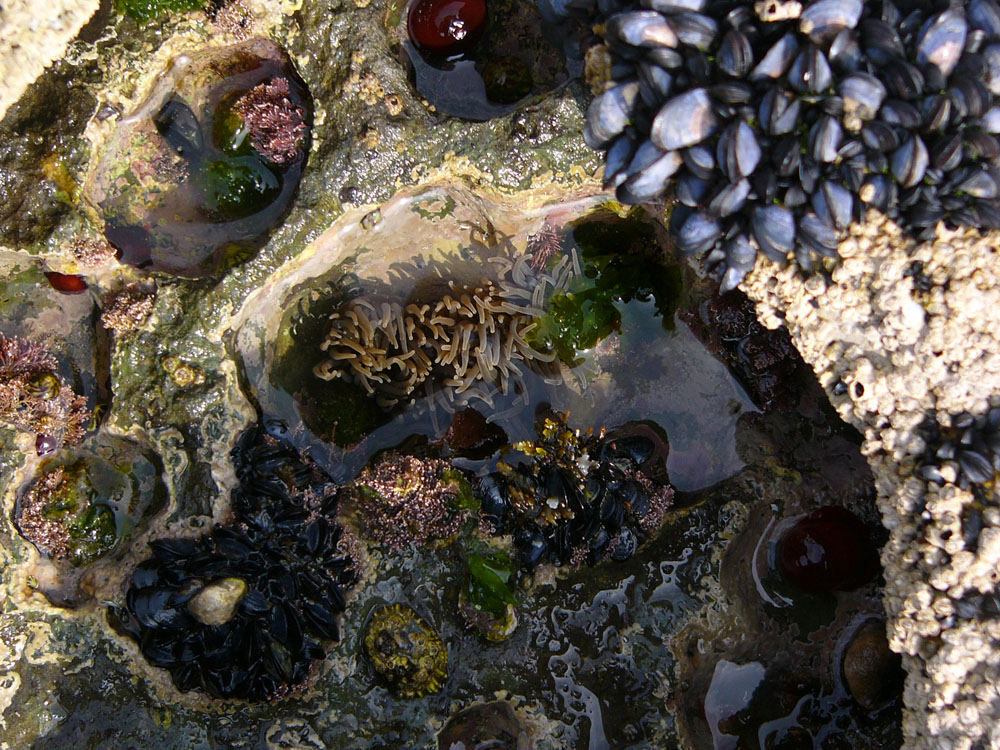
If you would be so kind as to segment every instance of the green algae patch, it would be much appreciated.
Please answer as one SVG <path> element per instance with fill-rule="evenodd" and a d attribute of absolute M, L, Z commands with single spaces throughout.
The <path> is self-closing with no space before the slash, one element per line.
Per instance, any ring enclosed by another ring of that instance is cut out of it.
<path fill-rule="evenodd" d="M 166 13 L 182 13 L 202 9 L 206 4 L 206 0 L 115 0 L 114 5 L 117 11 L 138 21 L 148 21 Z"/>
<path fill-rule="evenodd" d="M 666 331 L 674 328 L 674 314 L 683 300 L 683 274 L 680 266 L 665 259 L 657 228 L 642 209 L 634 209 L 624 217 L 603 209 L 585 218 L 571 230 L 569 239 L 577 246 L 583 273 L 571 281 L 569 288 L 551 299 L 548 310 L 529 335 L 529 341 L 536 348 L 545 350 L 554 349 L 563 362 L 572 365 L 580 364 L 579 354 L 594 347 L 607 336 L 621 330 L 623 306 L 634 300 L 652 301 Z"/>

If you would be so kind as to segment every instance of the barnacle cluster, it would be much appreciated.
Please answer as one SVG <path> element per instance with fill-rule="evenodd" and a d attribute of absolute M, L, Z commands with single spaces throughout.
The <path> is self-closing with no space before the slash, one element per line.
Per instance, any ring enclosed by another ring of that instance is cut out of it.
<path fill-rule="evenodd" d="M 920 430 L 924 438 L 926 448 L 916 473 L 922 478 L 938 484 L 955 483 L 964 489 L 972 485 L 981 485 L 995 481 L 996 472 L 1000 470 L 1000 407 L 995 406 L 977 417 L 968 412 L 950 416 L 950 426 L 943 426 L 937 418 L 929 416 L 921 426 Z"/>
<path fill-rule="evenodd" d="M 34 433 L 36 437 L 36 450 L 40 455 L 52 452 L 59 447 L 77 442 L 84 435 L 90 416 L 85 397 L 78 395 L 56 375 L 57 362 L 54 357 L 39 344 L 22 338 L 7 338 L 0 335 L 0 421 L 22 431 Z"/>
<path fill-rule="evenodd" d="M 512 534 L 523 566 L 530 568 L 545 562 L 559 564 L 595 563 L 607 556 L 617 561 L 633 556 L 641 540 L 659 526 L 673 497 L 673 489 L 666 483 L 653 481 L 639 469 L 652 457 L 656 446 L 650 438 L 639 434 L 610 437 L 602 430 L 596 435 L 569 428 L 564 414 L 545 417 L 540 427 L 538 440 L 517 442 L 511 447 L 528 459 L 514 465 L 504 462 L 480 481 L 481 511 L 496 533 Z"/>
<path fill-rule="evenodd" d="M 464 516 L 460 506 L 463 489 L 468 492 L 468 485 L 458 472 L 452 469 L 447 461 L 439 459 L 423 459 L 413 456 L 390 452 L 379 457 L 372 466 L 366 468 L 352 485 L 350 492 L 356 497 L 367 536 L 395 551 L 414 543 L 419 546 L 431 540 L 446 540 L 456 536 Z"/>
<path fill-rule="evenodd" d="M 1000 7 L 992 0 L 972 0 L 968 4 L 946 0 L 816 0 L 812 2 L 737 2 L 733 0 L 658 0 L 600 3 L 590 0 L 540 0 L 548 17 L 583 16 L 601 32 L 605 77 L 595 82 L 602 90 L 588 109 L 584 133 L 588 145 L 606 151 L 605 182 L 624 203 L 656 201 L 672 186 L 678 202 L 670 221 L 682 253 L 703 256 L 707 265 L 721 271 L 723 290 L 735 287 L 753 266 L 758 252 L 780 262 L 791 256 L 808 273 L 821 258 L 834 258 L 847 226 L 868 207 L 880 209 L 917 236 L 930 237 L 939 222 L 985 228 L 1000 228 L 1000 106 Z"/>
<path fill-rule="evenodd" d="M 316 376 L 325 380 L 347 377 L 361 385 L 383 409 L 391 408 L 418 395 L 442 393 L 451 407 L 467 404 L 474 397 L 492 407 L 491 386 L 506 394 L 523 373 L 522 366 L 545 372 L 551 369 L 556 353 L 533 348 L 526 339 L 553 291 L 565 289 L 572 278 L 582 272 L 574 254 L 564 256 L 551 271 L 536 273 L 530 267 L 531 258 L 523 254 L 513 258 L 502 256 L 489 258 L 495 274 L 468 285 L 442 280 L 443 289 L 419 290 L 405 301 L 360 297 L 348 301 L 331 314 L 329 331 L 321 346 L 328 356 L 313 369 Z"/>
<path fill-rule="evenodd" d="M 109 619 L 117 630 L 134 638 L 150 663 L 168 670 L 179 690 L 201 689 L 213 696 L 255 701 L 279 697 L 306 679 L 312 661 L 325 657 L 319 640 L 339 640 L 338 617 L 345 607 L 345 592 L 358 578 L 340 526 L 335 519 L 337 491 L 313 463 L 303 458 L 286 444 L 257 429 L 248 429 L 232 452 L 240 485 L 232 494 L 236 524 L 216 527 L 207 535 L 197 539 L 162 539 L 152 542 L 153 557 L 137 566 L 123 606 L 109 610 Z"/>
<path fill-rule="evenodd" d="M 435 630 L 410 607 L 399 603 L 378 608 L 372 613 L 364 639 L 365 650 L 375 670 L 394 692 L 403 697 L 420 697 L 440 690 L 447 678 L 448 655 L 446 646 Z"/>

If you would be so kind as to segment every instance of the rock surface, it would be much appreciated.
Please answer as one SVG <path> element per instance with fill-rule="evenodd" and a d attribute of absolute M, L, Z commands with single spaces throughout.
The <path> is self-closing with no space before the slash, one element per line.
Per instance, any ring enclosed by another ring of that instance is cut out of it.
<path fill-rule="evenodd" d="M 1000 579 L 1000 514 L 994 505 L 982 511 L 982 529 L 963 528 L 963 517 L 979 505 L 973 493 L 951 484 L 924 483 L 913 471 L 926 446 L 918 428 L 928 412 L 943 420 L 964 411 L 977 416 L 991 407 L 1000 392 L 1000 270 L 997 236 L 939 228 L 935 241 L 919 242 L 906 238 L 893 223 L 871 213 L 839 247 L 843 261 L 826 282 L 820 275 L 804 280 L 795 271 L 761 259 L 743 287 L 758 304 L 758 317 L 770 328 L 786 325 L 802 357 L 811 365 L 839 414 L 865 434 L 863 449 L 875 475 L 879 506 L 890 537 L 882 555 L 886 584 L 884 596 L 892 649 L 902 653 L 906 672 L 904 728 L 908 748 L 995 746 L 1000 742 L 1000 727 L 996 723 L 1000 678 L 1000 622 L 984 610 Z"/>
<path fill-rule="evenodd" d="M 9 107 L 18 100 L 25 90 L 49 64 L 63 56 L 67 46 L 99 8 L 101 0 L 55 0 L 41 4 L 30 0 L 14 0 L 5 4 L 0 15 L 0 78 L 3 82 L 0 92 L 0 120 L 4 116 Z"/>

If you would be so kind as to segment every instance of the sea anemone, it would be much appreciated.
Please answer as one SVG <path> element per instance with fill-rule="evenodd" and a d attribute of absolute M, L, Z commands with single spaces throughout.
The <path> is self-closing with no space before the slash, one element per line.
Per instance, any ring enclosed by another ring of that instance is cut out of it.
<path fill-rule="evenodd" d="M 621 561 L 633 556 L 640 542 L 659 527 L 673 497 L 673 489 L 666 483 L 656 482 L 640 470 L 654 455 L 655 443 L 648 437 L 639 434 L 608 437 L 603 430 L 595 435 L 568 428 L 564 414 L 545 417 L 539 431 L 539 441 L 521 441 L 510 446 L 528 459 L 515 465 L 500 461 L 497 470 L 482 479 L 479 489 L 485 522 L 497 534 L 512 534 L 523 566 L 529 569 L 547 561 L 560 565 L 585 562 L 592 565 L 606 557 Z"/>
<path fill-rule="evenodd" d="M 793 385 L 807 368 L 794 346 L 787 328 L 767 329 L 757 321 L 753 301 L 737 289 L 712 297 L 698 309 L 682 311 L 679 315 L 714 353 L 725 361 L 743 384 L 756 405 L 766 412 L 792 409 L 799 390 Z"/>
<path fill-rule="evenodd" d="M 778 569 L 787 581 L 804 591 L 815 593 L 855 589 L 868 582 L 879 569 L 877 549 L 870 539 L 863 521 L 847 509 L 837 506 L 823 506 L 802 517 L 783 534 L 777 545 L 776 560 Z"/>
<path fill-rule="evenodd" d="M 866 206 L 881 210 L 918 236 L 929 237 L 938 223 L 1000 228 L 1000 105 L 1000 9 L 994 1 L 946 2 L 819 0 L 809 3 L 751 3 L 726 0 L 651 0 L 642 4 L 540 0 L 549 17 L 583 16 L 598 29 L 609 55 L 608 78 L 587 112 L 584 135 L 589 146 L 606 151 L 605 184 L 628 204 L 660 200 L 671 184 L 678 204 L 670 219 L 680 250 L 721 271 L 723 291 L 735 287 L 753 266 L 758 252 L 782 263 L 791 256 L 806 273 L 814 269 L 818 259 L 833 258 L 848 225 L 861 217 Z"/>
<path fill-rule="evenodd" d="M 347 377 L 361 385 L 386 410 L 417 396 L 422 389 L 428 396 L 441 389 L 450 403 L 462 406 L 475 397 L 493 406 L 487 386 L 495 386 L 505 394 L 523 373 L 522 365 L 543 372 L 551 372 L 556 353 L 534 349 L 525 338 L 553 291 L 565 289 L 573 276 L 582 273 L 574 254 L 563 257 L 549 273 L 536 273 L 530 268 L 531 256 L 489 258 L 496 275 L 482 278 L 476 283 L 461 285 L 450 279 L 443 290 L 421 298 L 414 296 L 404 301 L 361 297 L 350 300 L 331 314 L 329 331 L 321 347 L 329 356 L 314 368 L 316 376 L 325 380 Z"/>
<path fill-rule="evenodd" d="M 319 640 L 339 640 L 338 617 L 345 608 L 345 592 L 357 579 L 354 563 L 346 552 L 344 535 L 335 518 L 336 492 L 315 466 L 284 443 L 256 428 L 243 434 L 233 453 L 241 486 L 232 495 L 237 524 L 217 527 L 199 539 L 162 539 L 152 542 L 153 557 L 137 567 L 123 606 L 109 609 L 109 620 L 118 631 L 135 639 L 145 657 L 154 665 L 167 669 L 179 690 L 200 689 L 215 697 L 258 701 L 281 696 L 306 679 L 312 662 L 325 656 Z"/>
<path fill-rule="evenodd" d="M 397 694 L 405 698 L 418 697 L 439 691 L 447 677 L 448 650 L 436 631 L 411 608 L 401 603 L 377 608 L 373 613 L 363 640 L 366 653 L 379 677 Z"/>

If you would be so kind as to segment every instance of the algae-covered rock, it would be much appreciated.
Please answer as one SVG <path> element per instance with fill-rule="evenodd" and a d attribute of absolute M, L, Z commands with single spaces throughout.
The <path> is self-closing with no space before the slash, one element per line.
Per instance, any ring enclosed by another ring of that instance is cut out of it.
<path fill-rule="evenodd" d="M 104 153 L 88 179 L 84 195 L 104 223 L 105 236 L 120 252 L 122 261 L 135 266 L 187 276 L 203 276 L 248 256 L 289 209 L 309 150 L 312 109 L 309 93 L 283 49 L 267 39 L 258 38 L 228 47 L 205 49 L 175 58 L 145 100 L 132 114 L 121 120 Z"/>
<path fill-rule="evenodd" d="M 376 672 L 401 697 L 419 697 L 439 691 L 447 677 L 448 661 L 447 648 L 435 630 L 411 608 L 401 603 L 379 608 L 372 614 L 364 640 L 365 650 Z"/>

